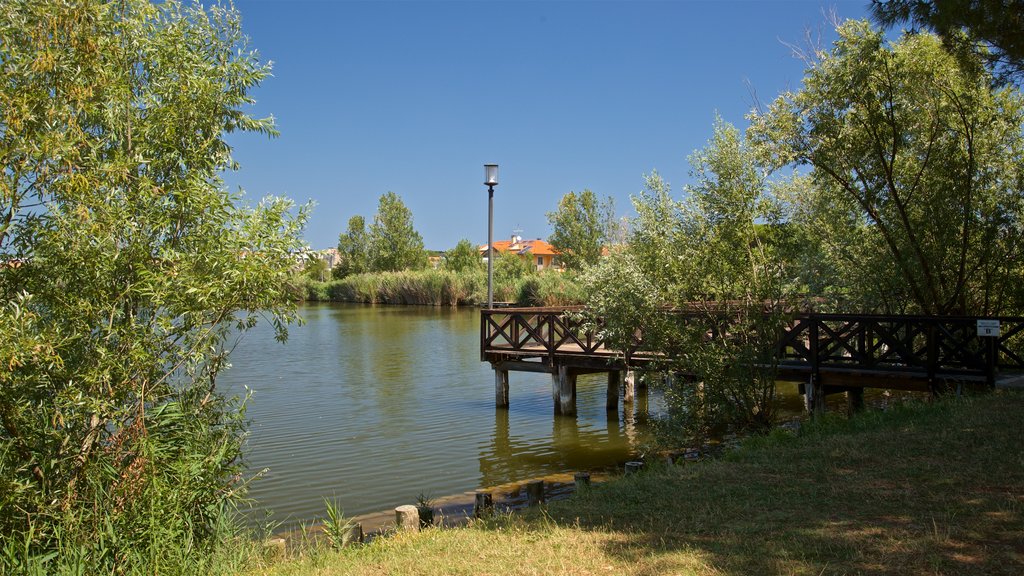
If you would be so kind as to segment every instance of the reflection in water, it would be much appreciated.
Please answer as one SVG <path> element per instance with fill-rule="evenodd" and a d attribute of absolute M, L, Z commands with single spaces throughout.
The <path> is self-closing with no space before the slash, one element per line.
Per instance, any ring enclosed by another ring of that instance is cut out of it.
<path fill-rule="evenodd" d="M 643 430 L 637 422 L 647 420 L 647 402 L 628 404 L 620 402 L 622 412 L 604 409 L 605 375 L 600 375 L 578 377 L 578 415 L 547 415 L 551 431 L 549 438 L 538 437 L 527 428 L 518 433 L 510 419 L 516 410 L 515 401 L 510 409 L 495 410 L 492 436 L 488 443 L 481 446 L 479 461 L 480 487 L 492 487 L 555 473 L 606 468 L 630 459 L 642 438 Z M 523 375 L 513 372 L 512 379 Z"/>

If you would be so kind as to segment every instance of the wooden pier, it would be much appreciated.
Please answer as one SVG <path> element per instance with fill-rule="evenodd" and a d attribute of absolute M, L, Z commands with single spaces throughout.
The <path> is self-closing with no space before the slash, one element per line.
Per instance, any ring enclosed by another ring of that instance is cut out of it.
<path fill-rule="evenodd" d="M 1019 386 L 1024 380 L 1024 317 L 985 318 L 801 313 L 784 325 L 778 344 L 777 369 L 778 380 L 799 382 L 809 410 L 823 410 L 825 394 L 848 392 L 854 404 L 859 401 L 865 387 L 938 392 L 973 387 Z M 581 374 L 603 372 L 608 374 L 607 409 L 616 409 L 620 384 L 625 384 L 624 401 L 633 400 L 634 367 L 641 369 L 661 357 L 643 349 L 642 342 L 632 354 L 628 368 L 620 351 L 609 348 L 572 316 L 575 308 L 502 308 L 481 311 L 481 360 L 491 363 L 495 372 L 496 406 L 509 406 L 509 372 L 520 371 L 549 373 L 552 377 L 552 394 L 556 409 L 567 414 L 575 413 L 576 377 Z M 699 321 L 708 317 L 690 313 L 666 312 L 683 316 L 686 321 Z"/>

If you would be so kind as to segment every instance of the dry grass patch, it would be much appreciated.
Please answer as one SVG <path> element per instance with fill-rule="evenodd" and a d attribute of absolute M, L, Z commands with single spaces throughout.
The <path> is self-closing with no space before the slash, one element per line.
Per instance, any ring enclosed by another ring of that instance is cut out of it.
<path fill-rule="evenodd" d="M 881 413 L 867 413 L 850 421 L 828 418 L 805 428 L 798 437 L 782 433 L 749 442 L 746 447 L 719 461 L 653 469 L 593 488 L 586 493 L 525 516 L 499 519 L 458 530 L 429 530 L 421 534 L 401 535 L 337 553 L 318 553 L 256 573 L 277 575 L 304 574 L 492 574 L 496 575 L 575 574 L 653 575 L 658 574 L 741 575 L 746 574 L 1024 574 L 1024 395 L 1003 393 L 963 401 L 953 400 Z"/>

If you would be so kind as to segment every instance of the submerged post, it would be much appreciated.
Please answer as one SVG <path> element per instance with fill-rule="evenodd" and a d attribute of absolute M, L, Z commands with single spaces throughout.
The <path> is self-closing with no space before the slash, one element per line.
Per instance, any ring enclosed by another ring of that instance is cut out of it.
<path fill-rule="evenodd" d="M 623 399 L 625 403 L 631 403 L 634 401 L 636 385 L 635 384 L 635 372 L 631 369 L 627 368 L 624 379 L 625 387 Z"/>
<path fill-rule="evenodd" d="M 561 365 L 558 369 L 559 396 L 558 401 L 560 412 L 564 415 L 576 415 L 576 382 L 577 378 L 576 374 L 572 373 L 567 366 Z"/>
<path fill-rule="evenodd" d="M 616 411 L 618 407 L 619 387 L 619 383 L 621 379 L 621 372 L 616 370 L 612 371 L 609 371 L 607 375 L 607 388 L 606 409 L 609 411 Z"/>
<path fill-rule="evenodd" d="M 509 408 L 509 371 L 494 367 L 495 379 L 496 407 L 499 408 Z"/>

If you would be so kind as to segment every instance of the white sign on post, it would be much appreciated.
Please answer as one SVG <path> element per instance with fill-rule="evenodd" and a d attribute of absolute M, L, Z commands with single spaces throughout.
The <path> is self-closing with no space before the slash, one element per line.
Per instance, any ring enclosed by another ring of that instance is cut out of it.
<path fill-rule="evenodd" d="M 977 319 L 977 333 L 979 337 L 1000 337 L 1000 320 L 995 320 Z"/>

